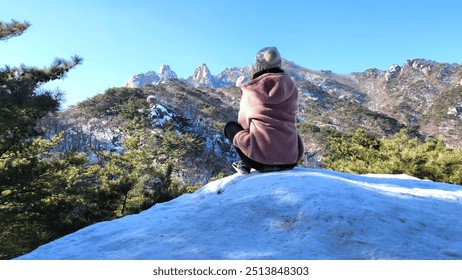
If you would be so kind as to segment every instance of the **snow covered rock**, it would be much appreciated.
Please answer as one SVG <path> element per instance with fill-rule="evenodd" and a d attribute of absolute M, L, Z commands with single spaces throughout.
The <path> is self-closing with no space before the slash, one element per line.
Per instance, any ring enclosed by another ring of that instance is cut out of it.
<path fill-rule="evenodd" d="M 217 86 L 215 77 L 213 76 L 205 63 L 203 63 L 197 68 L 196 69 L 193 75 L 194 76 L 189 77 L 188 80 L 191 85 L 195 87 L 205 87 L 216 88 Z"/>
<path fill-rule="evenodd" d="M 142 88 L 149 84 L 158 84 L 159 82 L 163 82 L 167 81 L 171 79 L 178 79 L 176 73 L 170 69 L 170 66 L 165 64 L 161 64 L 158 75 L 155 71 L 149 71 L 145 73 L 140 73 L 135 75 L 131 77 L 125 85 L 125 87 L 132 88 Z"/>
<path fill-rule="evenodd" d="M 141 88 L 149 84 L 154 84 L 158 83 L 161 79 L 154 71 L 149 71 L 145 73 L 140 73 L 135 75 L 131 77 L 125 85 L 125 87 L 132 88 Z"/>
<path fill-rule="evenodd" d="M 160 67 L 159 72 L 159 76 L 162 78 L 160 79 L 167 81 L 165 80 L 174 79 L 178 79 L 178 78 L 175 72 L 171 70 L 169 65 L 163 64 Z"/>
<path fill-rule="evenodd" d="M 209 183 L 194 193 L 185 195 L 165 203 L 158 204 L 139 214 L 93 225 L 45 245 L 19 259 L 247 259 L 458 259 L 462 259 L 462 223 L 459 216 L 462 211 L 462 186 L 420 180 L 406 176 L 377 175 L 371 176 L 362 176 L 318 169 L 296 168 L 290 171 L 241 175 L 237 174 Z"/>

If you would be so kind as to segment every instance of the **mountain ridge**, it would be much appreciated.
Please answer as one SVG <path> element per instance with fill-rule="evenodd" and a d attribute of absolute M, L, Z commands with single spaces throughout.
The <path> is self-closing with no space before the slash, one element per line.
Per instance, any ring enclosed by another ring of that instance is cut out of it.
<path fill-rule="evenodd" d="M 301 109 L 307 98 L 314 101 L 327 101 L 329 97 L 340 101 L 353 102 L 370 111 L 395 119 L 404 126 L 413 127 L 425 135 L 444 138 L 450 146 L 456 148 L 462 146 L 462 141 L 459 137 L 462 126 L 462 98 L 453 98 L 447 102 L 438 101 L 447 92 L 462 86 L 462 65 L 454 63 L 441 63 L 425 59 L 417 58 L 408 60 L 402 65 L 393 64 L 388 70 L 380 70 L 376 68 L 368 69 L 362 72 L 353 72 L 349 74 L 337 74 L 327 70 L 314 71 L 293 62 L 283 59 L 282 69 L 294 79 L 301 94 Z M 227 68 L 215 76 L 211 74 L 205 63 L 196 69 L 194 75 L 186 79 L 177 79 L 191 87 L 218 89 L 233 87 L 240 76 L 250 76 L 252 66 Z M 432 106 L 435 102 L 448 107 L 437 109 L 440 111 L 444 108 L 446 115 L 440 114 L 439 122 L 435 121 L 429 114 L 436 109 Z M 335 127 L 335 120 L 331 120 L 332 123 Z M 145 87 L 149 84 L 144 84 L 141 88 Z M 126 86 L 131 86 L 128 82 Z M 324 106 L 328 104 L 320 104 Z"/>
<path fill-rule="evenodd" d="M 366 74 L 368 77 L 384 75 L 387 82 L 394 78 L 399 77 L 403 68 L 410 67 L 423 73 L 428 76 L 436 65 L 444 65 L 444 67 L 459 67 L 462 65 L 455 63 L 442 63 L 421 58 L 414 59 L 408 59 L 403 65 L 393 64 L 386 70 L 380 70 L 376 68 L 370 68 L 360 72 L 353 72 L 346 74 L 339 74 L 329 70 L 313 70 L 297 64 L 295 62 L 283 59 L 282 68 L 296 81 L 314 80 L 316 76 L 335 76 L 338 78 L 344 77 L 345 78 L 358 75 Z M 233 86 L 240 75 L 249 76 L 252 70 L 252 66 L 238 67 L 227 67 L 217 75 L 213 75 L 208 68 L 206 63 L 203 63 L 195 69 L 194 74 L 186 78 L 182 78 L 178 77 L 168 64 L 161 64 L 159 73 L 162 73 L 162 68 L 167 67 L 170 73 L 174 73 L 167 78 L 179 79 L 192 86 L 203 86 L 212 88 L 216 88 L 229 86 Z M 143 87 L 150 83 L 142 84 L 133 84 L 131 81 L 135 75 L 146 75 L 158 74 L 152 70 L 144 73 L 140 73 L 132 76 L 124 86 L 127 87 Z M 462 76 L 459 76 L 458 84 L 462 86 Z M 152 83 L 156 83 L 157 78 L 154 78 Z M 226 77 L 226 81 L 222 80 Z M 453 82 L 450 86 L 454 86 Z"/>

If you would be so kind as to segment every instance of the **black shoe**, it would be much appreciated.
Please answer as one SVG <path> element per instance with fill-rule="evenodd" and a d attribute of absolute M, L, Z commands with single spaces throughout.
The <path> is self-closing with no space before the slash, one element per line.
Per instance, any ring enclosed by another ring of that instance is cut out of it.
<path fill-rule="evenodd" d="M 251 169 L 251 168 L 245 165 L 242 161 L 237 161 L 239 162 L 234 162 L 232 165 L 235 170 L 240 174 L 249 174 Z"/>
<path fill-rule="evenodd" d="M 273 165 L 267 165 L 262 168 L 258 170 L 259 172 L 264 173 L 269 172 L 273 172 L 289 170 L 293 169 L 293 167 L 288 167 Z"/>

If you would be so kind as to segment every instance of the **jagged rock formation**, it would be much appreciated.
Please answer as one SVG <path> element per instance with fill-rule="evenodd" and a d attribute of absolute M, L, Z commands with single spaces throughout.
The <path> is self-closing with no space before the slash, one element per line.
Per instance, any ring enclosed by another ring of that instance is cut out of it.
<path fill-rule="evenodd" d="M 173 79 L 178 79 L 178 78 L 175 72 L 171 70 L 169 65 L 163 64 L 160 67 L 159 71 L 159 75 L 161 78 L 161 80 L 168 81 L 166 80 Z"/>
<path fill-rule="evenodd" d="M 215 77 L 219 87 L 230 87 L 235 86 L 236 82 L 241 76 L 248 77 L 249 77 L 252 70 L 250 66 L 245 66 L 247 67 L 239 68 L 240 67 L 227 68 Z"/>
<path fill-rule="evenodd" d="M 135 75 L 131 77 L 125 85 L 125 87 L 132 88 L 140 88 L 144 87 L 149 84 L 155 84 L 159 82 L 160 78 L 155 71 L 149 71 L 145 73 L 140 73 Z"/>
<path fill-rule="evenodd" d="M 131 77 L 125 85 L 125 87 L 132 88 L 142 88 L 149 85 L 157 84 L 161 82 L 167 82 L 172 79 L 178 79 L 178 78 L 175 72 L 171 70 L 169 65 L 163 64 L 160 67 L 159 72 L 157 73 L 153 71 L 149 71 L 145 73 L 140 73 L 135 75 Z"/>
<path fill-rule="evenodd" d="M 213 76 L 205 63 L 203 63 L 197 68 L 196 69 L 193 75 L 194 76 L 189 77 L 188 80 L 189 84 L 195 87 L 204 87 L 217 88 L 218 84 L 215 77 Z"/>

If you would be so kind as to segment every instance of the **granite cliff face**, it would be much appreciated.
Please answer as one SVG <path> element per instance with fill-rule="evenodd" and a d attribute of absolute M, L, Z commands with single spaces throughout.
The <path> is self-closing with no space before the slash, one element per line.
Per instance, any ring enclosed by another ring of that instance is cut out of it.
<path fill-rule="evenodd" d="M 148 85 L 159 84 L 157 83 L 167 82 L 172 79 L 176 80 L 178 78 L 175 72 L 171 70 L 169 65 L 163 64 L 160 67 L 159 72 L 157 73 L 153 71 L 149 71 L 145 73 L 140 73 L 133 76 L 129 79 L 125 85 L 125 87 L 132 88 L 142 88 Z"/>
<path fill-rule="evenodd" d="M 194 87 L 204 87 L 215 88 L 219 87 L 217 81 L 216 77 L 212 75 L 206 64 L 201 64 L 195 71 L 193 75 L 187 80 L 190 85 Z"/>
<path fill-rule="evenodd" d="M 362 91 L 367 94 L 368 99 L 365 104 L 368 108 L 385 113 L 396 118 L 402 122 L 412 125 L 418 125 L 422 116 L 427 113 L 430 107 L 440 95 L 462 84 L 462 66 L 455 64 L 438 63 L 420 59 L 409 60 L 402 66 L 394 65 L 387 71 L 371 70 L 361 73 L 354 73 L 353 76 Z"/>

